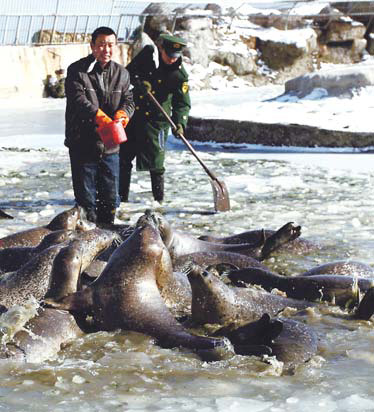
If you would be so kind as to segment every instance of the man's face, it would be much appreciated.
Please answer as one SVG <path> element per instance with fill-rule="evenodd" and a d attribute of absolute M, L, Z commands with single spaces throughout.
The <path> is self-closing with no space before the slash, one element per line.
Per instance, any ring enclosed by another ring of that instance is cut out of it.
<path fill-rule="evenodd" d="M 93 55 L 96 59 L 101 65 L 103 67 L 112 59 L 114 51 L 116 44 L 116 37 L 114 34 L 110 35 L 101 34 L 96 38 L 95 43 L 91 43 L 91 47 Z"/>
<path fill-rule="evenodd" d="M 178 60 L 178 57 L 169 57 L 165 51 L 164 48 L 161 47 L 161 57 L 164 63 L 168 65 L 170 65 L 174 63 Z"/>

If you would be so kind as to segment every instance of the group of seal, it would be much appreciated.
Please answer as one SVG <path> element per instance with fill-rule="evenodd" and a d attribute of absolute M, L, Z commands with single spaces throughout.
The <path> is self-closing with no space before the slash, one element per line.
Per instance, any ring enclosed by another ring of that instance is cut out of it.
<path fill-rule="evenodd" d="M 199 353 L 210 351 L 213 359 L 224 352 L 230 355 L 274 356 L 289 367 L 310 359 L 318 351 L 317 338 L 312 328 L 285 315 L 285 309 L 291 307 L 298 311 L 319 305 L 323 301 L 351 308 L 354 319 L 369 319 L 374 311 L 374 291 L 371 277 L 357 279 L 349 276 L 347 265 L 338 275 L 338 268 L 343 266 L 341 262 L 289 278 L 271 272 L 263 263 L 273 252 L 291 250 L 293 242 L 296 250 L 307 243 L 300 240 L 301 227 L 289 222 L 276 231 L 259 230 L 222 239 L 214 238 L 198 238 L 174 229 L 161 213 L 147 209 L 132 228 L 121 231 L 116 228 L 98 228 L 83 230 L 79 208 L 73 208 L 55 217 L 49 225 L 1 238 L 0 269 L 15 268 L 0 276 L 0 304 L 5 312 L 16 305 L 25 305 L 32 296 L 41 304 L 36 316 L 6 344 L 0 356 L 28 360 L 36 358 L 35 352 L 42 351 L 43 344 L 34 342 L 31 346 L 28 328 L 57 350 L 70 339 L 85 333 L 102 330 L 111 331 L 118 329 L 135 331 L 149 335 L 162 347 L 184 347 Z M 206 325 L 215 325 L 217 330 L 207 329 Z M 19 260 L 21 266 L 11 265 L 15 260 Z M 16 252 L 25 258 L 15 259 Z M 273 293 L 274 288 L 283 293 Z"/>

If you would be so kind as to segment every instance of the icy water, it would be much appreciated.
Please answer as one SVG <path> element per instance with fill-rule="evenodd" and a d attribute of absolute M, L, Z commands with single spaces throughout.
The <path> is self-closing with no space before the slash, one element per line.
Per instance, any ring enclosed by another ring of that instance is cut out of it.
<path fill-rule="evenodd" d="M 353 321 L 342 310 L 336 310 L 311 311 L 304 321 L 316 330 L 319 337 L 319 353 L 308 363 L 299 367 L 292 373 L 286 373 L 279 362 L 251 357 L 235 356 L 225 361 L 206 363 L 187 350 L 158 348 L 147 336 L 124 332 L 91 334 L 72 342 L 53 359 L 42 363 L 19 364 L 6 361 L 0 362 L 0 411 L 195 411 L 199 412 L 284 411 L 374 411 L 373 345 L 374 341 L 373 322 Z M 275 256 L 266 262 L 271 268 L 290 274 L 299 273 L 319 264 L 336 260 L 353 259 L 372 264 L 374 224 L 373 171 L 370 165 L 372 154 L 266 153 L 226 147 L 200 151 L 201 156 L 206 163 L 229 187 L 232 211 L 225 213 L 214 214 L 212 190 L 206 174 L 190 154 L 175 144 L 170 146 L 167 159 L 166 200 L 161 209 L 176 228 L 198 235 L 209 233 L 227 235 L 251 229 L 277 229 L 290 220 L 302 226 L 302 236 L 326 246 L 322 251 L 303 256 Z M 73 202 L 67 152 L 59 147 L 38 150 L 3 149 L 0 153 L 0 208 L 14 216 L 15 220 L 0 220 L 0 236 L 47 223 L 59 212 L 72 206 Z M 134 173 L 130 203 L 121 205 L 118 216 L 124 222 L 133 223 L 146 208 L 153 206 L 148 173 Z M 52 139 L 47 133 L 44 139 Z"/>

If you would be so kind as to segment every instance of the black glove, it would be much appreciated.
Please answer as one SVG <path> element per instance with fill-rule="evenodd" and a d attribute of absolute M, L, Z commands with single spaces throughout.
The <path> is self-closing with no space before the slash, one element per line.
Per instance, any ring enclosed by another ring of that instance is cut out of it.
<path fill-rule="evenodd" d="M 141 95 L 147 95 L 147 93 L 152 91 L 152 87 L 150 82 L 145 80 L 141 80 L 138 78 L 136 78 L 134 82 L 134 85 Z"/>
<path fill-rule="evenodd" d="M 176 123 L 176 128 L 172 130 L 173 135 L 178 138 L 179 136 L 179 134 L 184 134 L 184 129 L 182 124 L 178 123 L 177 125 Z"/>
<path fill-rule="evenodd" d="M 95 144 L 95 153 L 98 158 L 101 158 L 103 155 L 105 151 L 105 147 L 104 144 L 101 140 L 97 140 Z"/>

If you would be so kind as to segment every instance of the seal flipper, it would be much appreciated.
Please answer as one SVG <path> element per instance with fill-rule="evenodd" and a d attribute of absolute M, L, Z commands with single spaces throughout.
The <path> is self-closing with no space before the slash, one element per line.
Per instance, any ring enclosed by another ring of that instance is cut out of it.
<path fill-rule="evenodd" d="M 354 318 L 362 320 L 369 320 L 370 318 L 374 313 L 374 287 L 370 287 L 372 288 L 368 289 L 363 298 L 359 304 L 355 312 L 354 317 Z"/>
<path fill-rule="evenodd" d="M 82 312 L 87 314 L 91 312 L 91 308 L 93 303 L 93 290 L 88 287 L 83 290 L 77 292 L 66 296 L 60 299 L 49 298 L 43 299 L 44 306 L 57 309 L 70 311 L 71 312 Z"/>
<path fill-rule="evenodd" d="M 293 222 L 289 222 L 283 226 L 275 233 L 265 240 L 265 243 L 261 251 L 261 255 L 260 260 L 264 260 L 273 252 L 286 243 L 296 239 L 296 238 L 300 236 L 301 232 L 301 226 L 294 226 Z"/>

